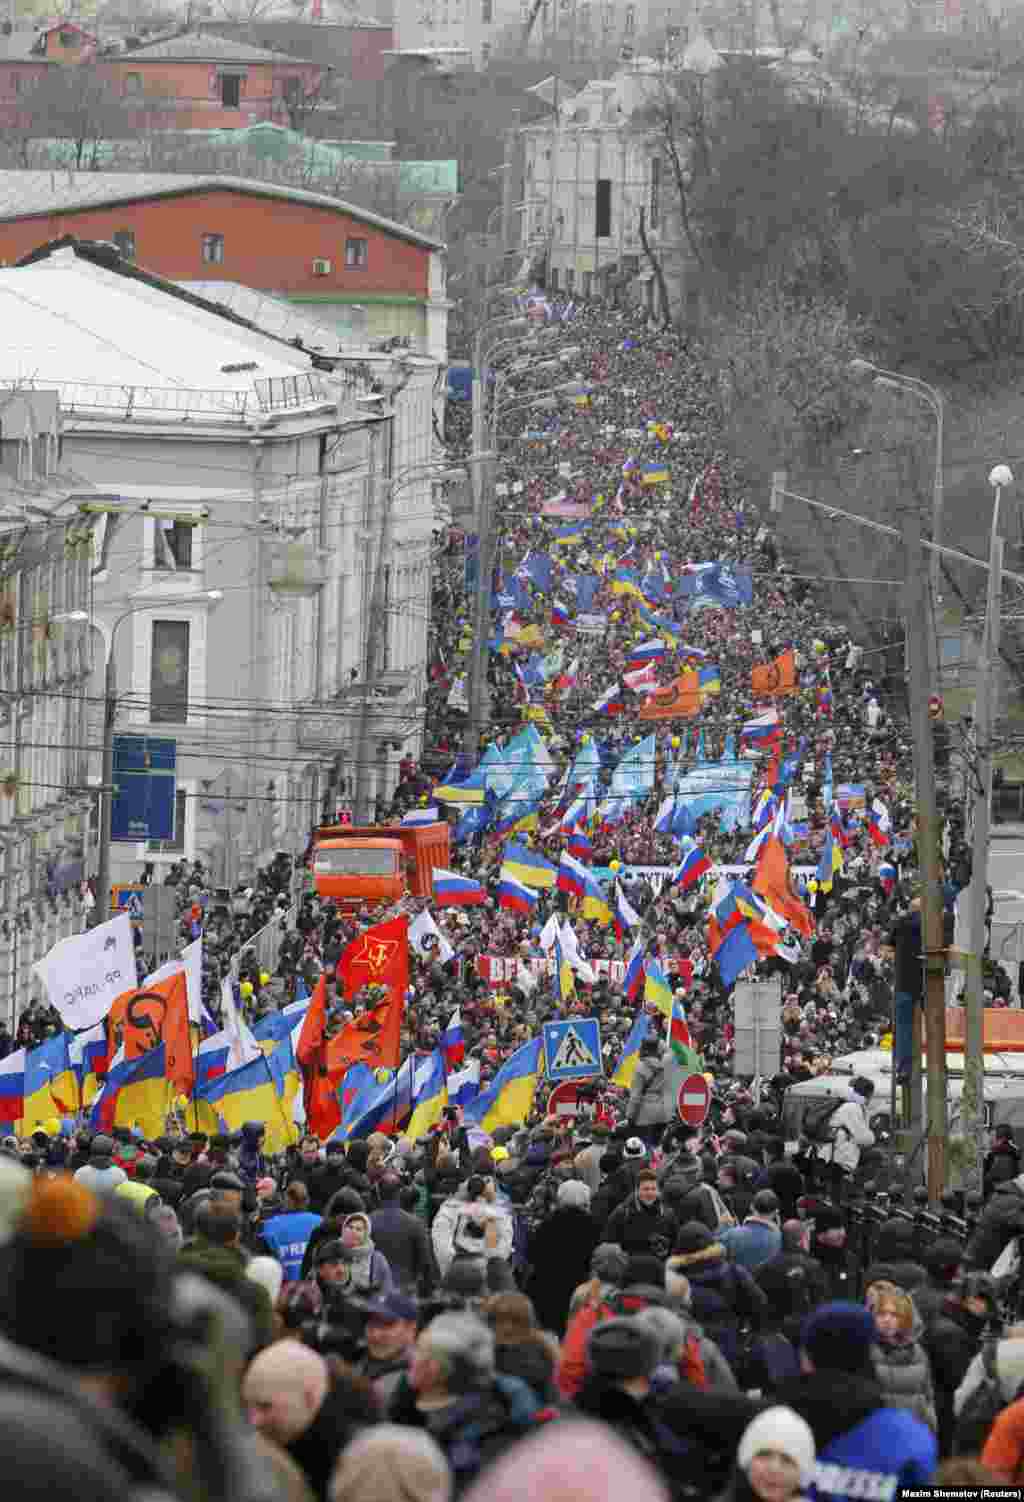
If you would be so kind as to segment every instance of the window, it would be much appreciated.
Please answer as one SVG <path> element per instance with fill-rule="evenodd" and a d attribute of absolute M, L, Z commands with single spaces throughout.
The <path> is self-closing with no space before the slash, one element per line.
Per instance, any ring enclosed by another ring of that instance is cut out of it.
<path fill-rule="evenodd" d="M 202 259 L 205 264 L 222 264 L 224 259 L 224 238 L 222 234 L 214 233 L 207 233 L 202 235 Z"/>
<path fill-rule="evenodd" d="M 133 232 L 129 230 L 118 230 L 112 236 L 112 240 L 117 248 L 121 258 L 127 261 L 134 261 L 136 254 L 135 237 Z"/>
<path fill-rule="evenodd" d="M 302 102 L 302 88 L 301 79 L 295 75 L 284 78 L 283 89 L 283 97 L 286 105 L 290 107 L 298 107 Z"/>
<path fill-rule="evenodd" d="M 548 276 L 548 285 L 551 291 L 557 291 L 559 288 L 559 273 L 557 268 L 551 266 Z"/>
<path fill-rule="evenodd" d="M 493 0 L 481 0 L 481 20 L 483 24 L 488 25 L 493 23 Z"/>
<path fill-rule="evenodd" d="M 608 238 L 611 234 L 611 194 L 612 184 L 610 179 L 598 179 L 596 187 L 595 216 L 595 238 Z"/>
<path fill-rule="evenodd" d="M 221 102 L 224 108 L 240 108 L 242 76 L 236 74 L 221 74 L 219 80 Z"/>
<path fill-rule="evenodd" d="M 657 229 L 659 225 L 661 178 L 661 159 L 656 157 L 651 159 L 650 168 L 650 188 L 649 221 L 650 229 Z"/>
<path fill-rule="evenodd" d="M 484 41 L 481 45 L 481 64 L 485 67 L 489 64 L 491 52 L 491 44 Z"/>
<path fill-rule="evenodd" d="M 160 569 L 179 570 L 188 570 L 192 568 L 193 526 L 186 522 L 157 520 L 154 541 L 154 567 Z"/>
<path fill-rule="evenodd" d="M 624 29 L 625 35 L 631 35 L 635 32 L 636 22 L 636 13 L 635 6 L 630 5 L 626 7 L 625 14 Z"/>
<path fill-rule="evenodd" d="M 188 711 L 189 646 L 190 627 L 188 622 L 174 621 L 153 621 L 152 628 L 150 706 L 150 720 L 154 723 L 186 723 Z"/>
<path fill-rule="evenodd" d="M 173 838 L 169 840 L 155 840 L 147 841 L 147 853 L 176 853 L 184 851 L 185 841 L 185 823 L 188 796 L 186 792 L 178 790 L 175 795 L 174 826 Z"/>
<path fill-rule="evenodd" d="M 347 238 L 345 252 L 345 263 L 346 269 L 366 269 L 368 264 L 368 240 L 361 238 Z"/>
<path fill-rule="evenodd" d="M 123 92 L 125 96 L 132 96 L 141 94 L 142 90 L 142 79 L 140 73 L 132 72 L 124 75 L 123 88 Z"/>
<path fill-rule="evenodd" d="M 964 657 L 962 636 L 957 636 L 940 637 L 940 654 L 942 666 L 946 667 L 961 666 Z"/>
<path fill-rule="evenodd" d="M 583 298 L 590 298 L 592 291 L 592 287 L 593 273 L 590 271 L 584 271 L 581 275 L 581 287 Z"/>

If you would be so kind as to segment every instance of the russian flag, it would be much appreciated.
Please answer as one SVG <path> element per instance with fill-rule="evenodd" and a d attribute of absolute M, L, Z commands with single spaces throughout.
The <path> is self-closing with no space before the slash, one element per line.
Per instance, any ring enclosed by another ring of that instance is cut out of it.
<path fill-rule="evenodd" d="M 593 844 L 582 826 L 577 822 L 569 832 L 568 851 L 578 862 L 587 863 L 592 862 L 593 852 Z"/>
<path fill-rule="evenodd" d="M 620 686 L 616 681 L 591 707 L 594 713 L 609 715 L 623 714 L 624 708 L 621 695 Z"/>
<path fill-rule="evenodd" d="M 624 993 L 630 1001 L 636 1002 L 639 997 L 644 985 L 645 975 L 645 949 L 643 944 L 639 939 L 634 945 L 628 958 L 623 984 Z"/>
<path fill-rule="evenodd" d="M 440 1045 L 444 1058 L 446 1071 L 452 1071 L 462 1064 L 465 1056 L 465 1043 L 461 1017 L 461 1011 L 458 1007 L 450 1018 L 447 1026 L 441 1036 Z"/>
<path fill-rule="evenodd" d="M 538 900 L 537 892 L 509 874 L 503 866 L 499 881 L 498 894 L 500 907 L 527 914 L 532 911 Z"/>
<path fill-rule="evenodd" d="M 587 884 L 587 871 L 580 861 L 566 851 L 561 855 L 556 881 L 556 888 L 578 899 L 582 898 Z"/>
<path fill-rule="evenodd" d="M 617 939 L 621 944 L 626 933 L 633 929 L 641 926 L 641 918 L 628 901 L 619 883 L 615 883 L 615 893 L 614 923 Z"/>
<path fill-rule="evenodd" d="M 22 1119 L 24 1112 L 25 1065 L 26 1049 L 19 1049 L 0 1062 L 0 1122 L 15 1122 Z"/>
<path fill-rule="evenodd" d="M 873 842 L 881 848 L 885 848 L 890 842 L 892 825 L 890 816 L 887 807 L 881 799 L 874 799 L 867 821 L 868 833 Z"/>
<path fill-rule="evenodd" d="M 556 599 L 553 602 L 550 614 L 550 625 L 558 627 L 570 625 L 570 619 L 568 610 L 566 606 Z"/>
<path fill-rule="evenodd" d="M 623 676 L 623 682 L 631 689 L 636 692 L 657 688 L 657 680 L 654 661 L 652 659 L 636 670 L 627 672 Z"/>
<path fill-rule="evenodd" d="M 672 878 L 672 883 L 680 886 L 684 892 L 690 890 L 711 868 L 712 864 L 701 847 L 691 840 L 689 846 Z"/>
<path fill-rule="evenodd" d="M 461 1107 L 468 1105 L 479 1094 L 481 1065 L 478 1059 L 468 1061 L 460 1071 L 449 1074 L 447 1080 L 448 1102 L 450 1106 Z"/>
<path fill-rule="evenodd" d="M 487 892 L 480 883 L 444 868 L 434 867 L 432 876 L 434 902 L 439 906 L 456 905 L 478 905 L 487 901 Z"/>
<path fill-rule="evenodd" d="M 226 1074 L 233 1039 L 227 1031 L 223 1030 L 204 1040 L 199 1046 L 196 1056 L 195 1080 L 197 1086 Z"/>
<path fill-rule="evenodd" d="M 889 862 L 884 862 L 879 866 L 877 874 L 878 879 L 887 897 L 891 895 L 897 879 L 897 869 L 895 865 Z"/>
<path fill-rule="evenodd" d="M 653 662 L 664 658 L 667 654 L 667 650 L 663 641 L 659 638 L 655 637 L 634 646 L 631 650 L 629 656 L 629 664 L 639 666 L 647 662 Z"/>
<path fill-rule="evenodd" d="M 401 826 L 410 827 L 431 824 L 439 822 L 440 815 L 435 804 L 426 807 L 413 809 L 406 813 L 401 820 Z"/>
<path fill-rule="evenodd" d="M 778 709 L 772 708 L 744 724 L 741 731 L 741 739 L 753 743 L 774 743 L 781 739 L 782 730 Z"/>

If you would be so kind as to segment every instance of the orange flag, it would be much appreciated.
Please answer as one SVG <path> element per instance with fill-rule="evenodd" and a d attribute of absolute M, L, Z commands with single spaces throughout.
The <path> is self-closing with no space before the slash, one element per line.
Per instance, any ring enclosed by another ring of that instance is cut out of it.
<path fill-rule="evenodd" d="M 183 971 L 147 988 L 123 993 L 115 999 L 108 1017 L 108 1033 L 114 1032 L 115 1042 L 119 1033 L 126 1060 L 134 1060 L 162 1043 L 165 1045 L 166 1075 L 180 1093 L 190 1095 L 194 1084 L 194 1065 L 188 1015 L 187 981 Z"/>
<path fill-rule="evenodd" d="M 754 695 L 773 696 L 787 695 L 796 692 L 798 687 L 796 673 L 795 657 L 793 649 L 788 649 L 770 663 L 757 665 L 751 670 L 751 684 Z"/>
<path fill-rule="evenodd" d="M 762 846 L 754 878 L 751 884 L 753 891 L 759 894 L 780 917 L 784 917 L 793 928 L 807 938 L 815 932 L 814 920 L 810 911 L 791 888 L 788 864 L 783 844 L 777 836 L 771 834 Z"/>
<path fill-rule="evenodd" d="M 341 1109 L 338 1093 L 339 1077 L 332 1074 L 327 1057 L 326 1026 L 327 1020 L 325 975 L 321 975 L 310 1000 L 296 1047 L 296 1060 L 302 1073 L 304 1104 L 308 1129 L 323 1141 L 327 1140 L 340 1125 Z"/>
<path fill-rule="evenodd" d="M 639 711 L 637 718 L 645 721 L 695 717 L 700 712 L 702 700 L 699 678 L 697 671 L 687 670 L 682 673 L 670 684 L 658 690 L 647 699 Z"/>
<path fill-rule="evenodd" d="M 372 926 L 346 947 L 338 961 L 337 976 L 346 997 L 350 998 L 361 988 L 368 985 L 380 985 L 388 988 L 391 998 L 403 1002 L 409 983 L 408 919 L 403 916 Z"/>
<path fill-rule="evenodd" d="M 327 1041 L 324 1052 L 329 1076 L 339 1078 L 352 1063 L 360 1062 L 375 1070 L 381 1068 L 397 1068 L 400 1061 L 400 1037 L 405 995 L 396 999 L 393 995 L 376 1007 L 356 1017 L 337 1035 Z"/>
<path fill-rule="evenodd" d="M 296 1047 L 296 1061 L 301 1069 L 310 1064 L 323 1042 L 326 1028 L 326 977 L 321 973 L 309 1002 Z"/>

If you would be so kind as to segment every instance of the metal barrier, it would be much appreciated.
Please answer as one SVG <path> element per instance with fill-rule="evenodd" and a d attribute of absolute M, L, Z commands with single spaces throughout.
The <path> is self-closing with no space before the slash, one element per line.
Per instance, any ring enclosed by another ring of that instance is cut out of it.
<path fill-rule="evenodd" d="M 289 928 L 294 927 L 298 909 L 297 903 L 278 915 L 244 942 L 231 960 L 231 973 L 237 980 L 242 954 L 253 950 L 259 969 L 274 974 L 283 940 Z"/>

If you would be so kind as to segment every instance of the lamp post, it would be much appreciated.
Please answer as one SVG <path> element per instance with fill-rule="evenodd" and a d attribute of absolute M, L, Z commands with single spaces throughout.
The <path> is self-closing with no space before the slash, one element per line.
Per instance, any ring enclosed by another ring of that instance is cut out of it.
<path fill-rule="evenodd" d="M 969 929 L 967 968 L 964 1088 L 962 1106 L 964 1133 L 975 1145 L 977 1188 L 981 1187 L 981 1163 L 985 1145 L 983 1095 L 984 1067 L 984 949 L 991 791 L 993 766 L 992 745 L 995 712 L 993 676 L 999 659 L 1000 615 L 1003 545 L 998 529 L 1002 490 L 1014 481 L 1008 465 L 996 465 L 987 477 L 995 492 L 990 531 L 988 587 L 985 622 L 977 663 L 973 740 L 974 738 L 972 874 L 968 897 Z"/>
<path fill-rule="evenodd" d="M 90 928 L 104 921 L 109 911 L 110 886 L 111 825 L 113 789 L 113 752 L 116 711 L 116 634 L 123 621 L 136 613 L 159 609 L 162 604 L 182 605 L 219 602 L 223 597 L 222 590 L 213 589 L 197 594 L 173 596 L 162 601 L 153 599 L 133 605 L 116 617 L 111 628 L 105 666 L 104 699 L 104 721 L 100 794 L 99 844 L 97 879 L 97 898 L 90 916 Z M 85 619 L 83 612 L 77 615 Z"/>

